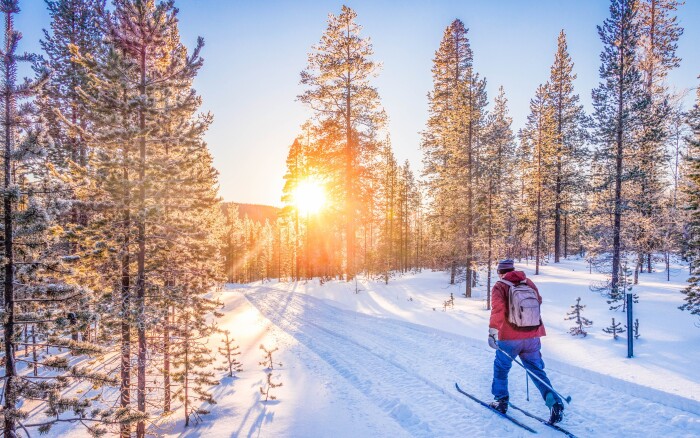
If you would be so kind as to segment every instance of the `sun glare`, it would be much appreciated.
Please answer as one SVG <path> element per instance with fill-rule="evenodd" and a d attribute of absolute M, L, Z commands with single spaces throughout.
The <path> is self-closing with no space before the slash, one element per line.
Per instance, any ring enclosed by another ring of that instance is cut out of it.
<path fill-rule="evenodd" d="M 307 179 L 299 183 L 294 193 L 294 202 L 301 214 L 315 214 L 322 208 L 325 203 L 326 198 L 323 186 L 318 181 Z"/>

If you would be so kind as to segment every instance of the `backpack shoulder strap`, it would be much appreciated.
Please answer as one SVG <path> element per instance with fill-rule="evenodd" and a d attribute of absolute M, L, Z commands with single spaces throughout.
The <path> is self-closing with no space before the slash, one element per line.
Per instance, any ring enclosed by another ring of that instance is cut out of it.
<path fill-rule="evenodd" d="M 500 279 L 496 281 L 505 284 L 510 287 L 514 287 L 515 286 L 514 283 L 511 282 L 503 279 Z"/>

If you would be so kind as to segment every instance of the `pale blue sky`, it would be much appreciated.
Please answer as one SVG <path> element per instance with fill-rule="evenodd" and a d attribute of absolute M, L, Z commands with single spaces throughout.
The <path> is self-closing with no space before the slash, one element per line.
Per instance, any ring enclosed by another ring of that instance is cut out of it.
<path fill-rule="evenodd" d="M 504 85 L 516 131 L 524 124 L 530 100 L 538 85 L 548 79 L 559 31 L 564 28 L 578 77 L 575 86 L 589 112 L 591 91 L 598 83 L 599 55 L 602 47 L 595 28 L 608 16 L 609 0 L 529 0 L 383 1 L 379 0 L 309 1 L 175 0 L 180 12 L 180 25 L 183 42 L 191 48 L 199 35 L 207 42 L 203 52 L 205 64 L 195 84 L 204 101 L 203 109 L 214 112 L 215 121 L 206 137 L 220 175 L 221 196 L 228 201 L 279 205 L 288 148 L 309 113 L 295 98 L 303 90 L 299 85 L 299 72 L 306 66 L 306 57 L 311 45 L 316 44 L 325 28 L 328 12 L 338 14 L 343 3 L 356 10 L 364 35 L 372 37 L 376 60 L 382 62 L 383 70 L 375 82 L 390 120 L 389 127 L 396 156 L 401 161 L 408 159 L 415 170 L 421 168 L 420 135 L 427 117 L 427 94 L 431 87 L 431 64 L 445 27 L 457 17 L 468 27 L 477 71 L 487 79 L 489 98 L 493 99 L 500 85 Z M 695 88 L 700 70 L 700 58 L 697 51 L 700 40 L 700 0 L 688 0 L 678 13 L 685 32 L 679 44 L 678 54 L 683 58 L 682 66 L 670 75 L 670 82 L 678 88 Z M 16 26 L 25 35 L 21 50 L 37 50 L 42 28 L 48 27 L 48 16 L 43 0 L 23 0 Z"/>

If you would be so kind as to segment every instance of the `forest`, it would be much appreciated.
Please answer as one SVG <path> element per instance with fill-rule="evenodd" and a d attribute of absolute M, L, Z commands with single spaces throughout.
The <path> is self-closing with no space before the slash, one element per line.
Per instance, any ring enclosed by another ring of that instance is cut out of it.
<path fill-rule="evenodd" d="M 222 305 L 213 293 L 226 283 L 330 281 L 354 282 L 359 277 L 387 284 L 407 273 L 427 270 L 448 272 L 449 284 L 460 284 L 461 299 L 471 298 L 475 289 L 491 290 L 496 261 L 505 258 L 532 261 L 536 269 L 577 255 L 608 279 L 595 287 L 614 303 L 644 274 L 669 269 L 674 257 L 687 263 L 690 274 L 681 310 L 700 316 L 700 91 L 675 89 L 667 76 L 683 62 L 675 53 L 684 31 L 676 18 L 680 0 L 610 0 L 609 17 L 597 29 L 602 45 L 598 86 L 592 90 L 574 89 L 577 67 L 568 50 L 565 29 L 559 34 L 550 72 L 531 97 L 526 126 L 514 133 L 506 89 L 487 97 L 486 80 L 475 68 L 469 31 L 459 18 L 447 24 L 434 54 L 426 124 L 421 130 L 422 171 L 396 159 L 379 90 L 374 84 L 380 64 L 353 8 L 330 12 L 325 31 L 308 51 L 308 61 L 299 78 L 303 91 L 296 99 L 313 114 L 289 142 L 280 208 L 222 202 L 210 148 L 203 139 L 215 115 L 201 111 L 202 101 L 193 84 L 203 66 L 204 39 L 188 45 L 180 39 L 178 12 L 174 0 L 45 0 L 52 22 L 41 38 L 42 53 L 22 53 L 22 30 L 15 27 L 22 0 L 0 0 L 5 30 L 0 52 L 0 115 L 3 147 L 2 272 L 2 427 L 5 438 L 50 432 L 58 423 L 75 423 L 83 433 L 143 437 L 162 418 L 180 409 L 186 425 L 197 423 L 215 401 L 211 392 L 222 376 L 208 339 L 216 333 Z M 592 93 L 594 112 L 586 114 L 578 93 Z M 684 106 L 686 94 L 696 93 L 693 107 Z"/>

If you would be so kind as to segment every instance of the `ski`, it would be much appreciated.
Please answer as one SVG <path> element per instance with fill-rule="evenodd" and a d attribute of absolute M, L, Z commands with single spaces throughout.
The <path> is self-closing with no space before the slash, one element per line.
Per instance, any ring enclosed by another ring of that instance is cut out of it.
<path fill-rule="evenodd" d="M 521 408 L 510 403 L 509 404 L 510 407 L 519 411 L 525 415 L 538 421 L 545 425 L 558 431 L 564 434 L 570 438 L 576 438 L 576 436 L 566 430 L 555 424 L 553 424 L 548 421 Z"/>
<path fill-rule="evenodd" d="M 536 434 L 537 432 L 533 429 L 514 418 L 506 414 L 504 414 L 493 408 L 487 403 L 466 392 L 461 389 L 457 383 L 455 385 L 457 391 L 466 396 L 490 410 L 500 416 L 509 420 L 516 425 L 528 431 Z"/>

